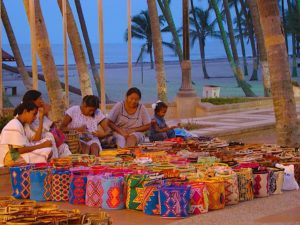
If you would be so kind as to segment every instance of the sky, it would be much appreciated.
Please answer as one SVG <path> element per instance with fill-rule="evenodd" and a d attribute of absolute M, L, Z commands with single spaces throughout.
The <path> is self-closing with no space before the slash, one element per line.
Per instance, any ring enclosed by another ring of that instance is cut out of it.
<path fill-rule="evenodd" d="M 124 43 L 124 34 L 127 27 L 127 0 L 102 0 L 103 5 L 104 37 L 104 43 Z M 16 37 L 19 44 L 30 44 L 30 31 L 28 21 L 23 4 L 23 0 L 3 0 L 13 28 Z M 59 44 L 63 43 L 63 38 L 62 17 L 56 0 L 40 0 L 41 7 L 51 44 Z M 81 0 L 81 3 L 89 33 L 90 39 L 92 43 L 99 43 L 98 28 L 98 0 Z M 173 13 L 174 21 L 177 26 L 181 26 L 182 16 L 182 0 L 173 0 L 171 4 L 171 9 Z M 147 0 L 131 0 L 132 8 L 132 15 L 136 15 L 140 13 L 141 10 L 147 10 Z M 75 17 L 77 21 L 77 15 L 74 0 L 69 0 Z M 3 44 L 7 44 L 8 41 L 3 28 Z M 200 0 L 194 0 L 195 4 L 199 4 Z M 77 22 L 79 29 L 80 27 L 78 21 Z M 207 1 L 202 0 L 203 3 Z"/>

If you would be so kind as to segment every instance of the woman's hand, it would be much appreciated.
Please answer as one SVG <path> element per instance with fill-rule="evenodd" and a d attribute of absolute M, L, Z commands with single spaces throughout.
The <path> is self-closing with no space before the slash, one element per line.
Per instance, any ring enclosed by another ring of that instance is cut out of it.
<path fill-rule="evenodd" d="M 119 133 L 121 133 L 119 134 L 126 138 L 131 134 L 126 130 L 122 129 L 121 128 Z"/>
<path fill-rule="evenodd" d="M 47 140 L 41 144 L 42 146 L 40 147 L 44 148 L 48 147 L 52 147 L 52 141 L 48 140 Z"/>
<path fill-rule="evenodd" d="M 87 132 L 87 128 L 86 125 L 84 125 L 78 128 L 76 128 L 76 132 L 77 131 L 81 133 L 86 133 Z"/>

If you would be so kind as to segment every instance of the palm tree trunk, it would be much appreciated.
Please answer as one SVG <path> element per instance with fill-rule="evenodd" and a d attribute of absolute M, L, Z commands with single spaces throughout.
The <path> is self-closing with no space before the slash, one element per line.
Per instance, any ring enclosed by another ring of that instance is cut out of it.
<path fill-rule="evenodd" d="M 100 91 L 101 93 L 100 87 L 100 83 L 99 74 L 95 61 L 92 49 L 91 44 L 88 33 L 85 21 L 84 15 L 82 9 L 80 0 L 75 0 L 75 4 L 79 20 L 83 36 L 87 50 L 88 56 L 90 63 L 93 76 L 97 90 L 99 98 L 100 96 Z"/>
<path fill-rule="evenodd" d="M 208 79 L 210 78 L 208 74 L 206 69 L 205 56 L 205 45 L 204 38 L 201 39 L 201 34 L 200 27 L 197 20 L 196 16 L 195 11 L 193 0 L 191 0 L 191 9 L 194 20 L 197 33 L 198 37 L 199 46 L 200 50 L 201 61 L 202 67 L 204 78 L 204 79 Z"/>
<path fill-rule="evenodd" d="M 148 50 L 150 55 L 149 54 L 150 58 L 150 65 L 152 70 L 154 67 L 153 52 L 153 50 L 152 45 L 149 45 L 148 49 L 150 50 Z"/>
<path fill-rule="evenodd" d="M 156 6 L 156 1 L 151 0 L 147 0 L 149 15 L 151 23 L 152 37 L 153 44 L 154 50 L 155 62 L 155 66 L 157 81 L 157 98 L 161 100 L 167 102 L 167 88 L 165 74 L 163 56 L 163 52 L 161 35 L 160 30 L 160 25 L 158 17 L 158 14 Z"/>
<path fill-rule="evenodd" d="M 89 75 L 88 67 L 86 63 L 85 55 L 81 42 L 79 33 L 76 24 L 70 5 L 68 0 L 66 0 L 67 6 L 67 28 L 68 34 L 72 48 L 79 75 L 80 84 L 80 88 L 82 93 L 82 96 L 91 95 L 93 94 L 91 83 Z M 62 14 L 62 0 L 57 0 L 61 12 Z"/>
<path fill-rule="evenodd" d="M 260 20 L 262 27 L 264 39 L 271 77 L 271 83 L 275 115 L 276 121 L 277 143 L 282 146 L 287 146 L 294 147 L 299 146 L 300 141 L 299 138 L 299 132 L 297 122 L 297 117 L 296 106 L 292 88 L 291 77 L 284 36 L 281 29 L 281 24 L 278 4 L 277 0 L 257 0 L 257 4 L 260 17 Z"/>
<path fill-rule="evenodd" d="M 35 1 L 35 11 L 36 19 L 35 17 L 36 30 L 37 52 L 41 63 L 45 79 L 49 97 L 52 109 L 51 112 L 52 119 L 55 121 L 61 120 L 64 114 L 65 108 L 65 104 L 64 97 L 57 71 L 49 41 L 48 34 L 46 28 L 39 1 Z M 30 17 L 29 6 L 29 0 L 23 0 L 23 3 L 26 11 L 28 22 Z"/>
<path fill-rule="evenodd" d="M 247 4 L 250 10 L 253 25 L 256 37 L 256 39 L 259 51 L 261 65 L 262 69 L 262 73 L 264 88 L 264 96 L 267 97 L 271 96 L 271 89 L 270 76 L 268 63 L 266 53 L 261 25 L 256 0 L 247 0 Z"/>
<path fill-rule="evenodd" d="M 228 0 L 223 0 L 225 14 L 226 16 L 227 25 L 229 36 L 230 43 L 233 57 L 234 60 L 237 68 L 235 69 L 240 70 L 242 70 L 240 68 L 239 59 L 237 50 L 235 40 L 233 28 L 232 22 L 231 15 L 229 7 Z M 242 71 L 239 71 L 238 74 L 240 74 L 240 80 L 242 80 L 244 79 L 244 75 L 243 75 Z"/>
<path fill-rule="evenodd" d="M 205 46 L 204 48 L 205 44 L 203 39 L 201 40 L 200 41 L 200 49 L 201 63 L 204 76 L 204 79 L 209 79 L 210 77 L 208 75 L 206 68 L 205 52 Z"/>
<path fill-rule="evenodd" d="M 17 41 L 14 34 L 5 6 L 3 0 L 1 0 L 1 16 L 3 24 L 5 28 L 6 33 L 11 47 L 14 57 L 15 58 L 19 73 L 26 88 L 28 90 L 32 88 L 32 83 L 26 69 L 20 52 Z"/>
<path fill-rule="evenodd" d="M 244 41 L 242 28 L 241 23 L 241 15 L 238 9 L 237 1 L 235 0 L 234 0 L 234 4 L 235 10 L 237 17 L 237 24 L 239 31 L 239 38 L 240 40 L 242 53 L 243 57 L 244 73 L 245 76 L 248 76 L 247 60 L 246 56 L 245 47 Z"/>
<path fill-rule="evenodd" d="M 176 28 L 169 5 L 169 0 L 163 0 L 163 3 L 162 0 L 157 0 L 157 1 L 164 16 L 166 20 L 173 38 L 175 43 L 176 51 L 181 65 L 181 63 L 183 59 L 183 56 L 182 49 L 178 34 Z"/>
<path fill-rule="evenodd" d="M 237 80 L 238 85 L 241 87 L 247 97 L 251 97 L 255 96 L 254 92 L 251 90 L 249 85 L 244 79 L 240 79 L 242 78 L 242 74 L 237 74 L 241 72 L 241 70 L 238 70 L 234 60 L 231 53 L 227 39 L 226 34 L 222 21 L 222 17 L 217 4 L 216 0 L 211 0 L 212 5 L 214 9 L 217 19 L 223 43 L 227 57 L 228 60 L 235 76 Z"/>
<path fill-rule="evenodd" d="M 251 17 L 252 16 L 247 13 L 245 2 L 242 0 L 240 0 L 241 5 L 243 13 L 244 13 L 246 21 L 248 33 L 249 33 L 249 38 L 252 51 L 253 69 L 252 74 L 250 80 L 258 80 L 258 75 L 257 77 L 258 71 L 258 66 L 259 60 L 258 62 L 256 48 L 254 34 L 253 30 L 253 26 Z"/>
<path fill-rule="evenodd" d="M 292 64 L 293 64 L 292 69 L 292 77 L 296 77 L 298 76 L 297 71 L 297 59 L 296 46 L 297 48 L 296 43 L 296 39 L 295 32 L 292 32 L 292 50 L 293 54 L 292 59 L 293 57 Z M 287 0 L 288 8 L 288 9 L 291 14 L 292 7 L 291 9 L 291 4 L 290 0 Z"/>

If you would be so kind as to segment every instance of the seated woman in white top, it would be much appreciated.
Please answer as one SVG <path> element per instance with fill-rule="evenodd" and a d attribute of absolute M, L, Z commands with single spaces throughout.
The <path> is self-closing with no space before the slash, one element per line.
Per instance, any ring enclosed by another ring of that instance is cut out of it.
<path fill-rule="evenodd" d="M 98 108 L 100 103 L 98 97 L 93 95 L 88 95 L 84 97 L 80 106 L 73 106 L 69 108 L 66 112 L 61 125 L 61 129 L 66 131 L 67 130 L 75 130 L 81 133 L 81 138 L 80 142 L 81 142 L 82 153 L 98 156 L 100 151 L 102 150 L 101 144 L 98 138 L 103 138 L 110 134 L 110 130 L 108 129 L 107 120 L 102 112 Z M 102 127 L 97 127 L 100 125 Z"/>
<path fill-rule="evenodd" d="M 32 123 L 25 126 L 25 132 L 31 141 L 38 141 L 43 138 L 47 138 L 51 139 L 52 143 L 52 147 L 53 153 L 52 158 L 64 157 L 70 155 L 71 153 L 67 144 L 65 144 L 63 139 L 58 137 L 58 134 L 54 137 L 53 133 L 58 133 L 62 134 L 56 127 L 54 122 L 48 118 L 48 114 L 50 110 L 50 106 L 43 101 L 42 94 L 40 91 L 34 90 L 29 90 L 24 94 L 22 102 L 32 102 L 38 107 L 38 111 L 36 119 Z"/>
<path fill-rule="evenodd" d="M 46 138 L 36 142 L 31 142 L 26 135 L 24 128 L 25 124 L 31 124 L 35 120 L 36 116 L 38 110 L 36 105 L 30 101 L 26 103 L 22 103 L 15 109 L 15 113 L 16 117 L 9 122 L 3 129 L 0 136 L 0 166 L 10 166 L 17 165 L 23 163 L 41 163 L 46 162 L 52 154 L 52 141 Z"/>
<path fill-rule="evenodd" d="M 114 131 L 114 136 L 115 136 L 118 147 L 124 148 L 125 147 L 132 147 L 144 141 L 144 132 L 148 130 L 150 126 L 151 119 L 144 105 L 140 104 L 139 102 L 141 99 L 141 93 L 139 89 L 134 86 L 127 91 L 126 96 L 124 101 L 116 103 L 108 115 L 109 123 L 110 128 Z"/>

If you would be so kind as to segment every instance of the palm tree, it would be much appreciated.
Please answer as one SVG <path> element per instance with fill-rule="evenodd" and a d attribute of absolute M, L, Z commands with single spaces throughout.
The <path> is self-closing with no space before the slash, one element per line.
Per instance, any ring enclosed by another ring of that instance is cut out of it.
<path fill-rule="evenodd" d="M 158 3 L 166 21 L 167 21 L 168 26 L 168 30 L 171 32 L 175 45 L 176 52 L 178 56 L 180 63 L 182 62 L 183 58 L 183 56 L 181 44 L 180 42 L 178 33 L 175 25 L 169 5 L 171 1 L 172 0 L 157 0 Z"/>
<path fill-rule="evenodd" d="M 262 70 L 262 74 L 264 86 L 264 96 L 267 97 L 271 96 L 271 89 L 270 78 L 269 67 L 267 59 L 266 51 L 264 43 L 263 35 L 261 26 L 260 21 L 259 14 L 257 6 L 257 1 L 255 0 L 247 0 L 247 4 L 250 10 L 256 38 L 260 55 L 260 59 Z"/>
<path fill-rule="evenodd" d="M 277 0 L 257 0 L 257 2 L 263 34 L 270 71 L 271 79 L 271 84 L 274 108 L 276 121 L 277 143 L 282 146 L 290 146 L 292 147 L 299 146 L 299 132 L 297 122 L 297 117 L 296 106 L 292 88 L 291 77 L 288 58 L 285 43 L 285 39 L 281 29 L 281 22 L 279 14 L 279 10 Z"/>
<path fill-rule="evenodd" d="M 156 2 L 152 0 L 147 0 L 151 28 L 152 38 L 153 43 L 155 60 L 155 64 L 157 83 L 157 98 L 161 100 L 167 102 L 167 88 L 165 74 L 164 65 L 163 54 L 162 41 L 160 29 L 160 21 L 157 10 L 156 6 Z"/>
<path fill-rule="evenodd" d="M 82 93 L 82 96 L 91 95 L 93 94 L 91 83 L 89 75 L 88 67 L 86 63 L 86 60 L 80 37 L 74 17 L 68 0 L 66 0 L 67 12 L 66 11 L 67 19 L 67 28 L 68 34 L 72 48 L 79 76 L 81 93 Z M 60 9 L 62 14 L 62 0 L 57 0 Z"/>
<path fill-rule="evenodd" d="M 40 5 L 39 1 L 35 1 L 35 15 L 36 33 L 37 51 L 42 67 L 45 78 L 48 94 L 52 108 L 51 113 L 53 121 L 58 121 L 63 117 L 65 109 L 65 104 L 63 92 L 58 75 L 51 48 L 45 24 Z M 23 3 L 26 11 L 28 22 L 30 17 L 29 6 L 29 0 L 23 0 Z"/>
<path fill-rule="evenodd" d="M 6 33 L 16 62 L 19 73 L 26 88 L 28 90 L 32 88 L 32 84 L 28 73 L 25 67 L 15 36 L 10 22 L 9 17 L 6 10 L 3 0 L 1 0 L 1 16 L 3 24 L 5 28 Z"/>
<path fill-rule="evenodd" d="M 235 76 L 238 84 L 243 90 L 246 96 L 248 97 L 252 96 L 250 97 L 256 96 L 250 88 L 250 85 L 244 80 L 242 74 L 238 74 L 242 72 L 241 71 L 236 64 L 232 56 L 227 39 L 227 37 L 222 21 L 222 17 L 217 4 L 216 0 L 210 0 L 210 2 L 212 6 L 214 9 L 217 19 L 221 35 L 223 43 L 227 57 L 228 60 Z"/>
<path fill-rule="evenodd" d="M 241 46 L 242 53 L 243 57 L 244 73 L 245 76 L 248 76 L 247 60 L 246 55 L 244 40 L 243 30 L 242 25 L 242 14 L 239 10 L 237 0 L 233 0 L 233 2 L 235 10 L 236 15 L 236 19 L 235 21 L 237 26 L 238 32 L 238 36 Z"/>
<path fill-rule="evenodd" d="M 193 0 L 191 0 L 190 21 L 190 29 L 191 43 L 193 47 L 194 45 L 196 40 L 198 40 L 199 44 L 201 60 L 203 73 L 205 79 L 209 79 L 210 78 L 208 74 L 206 69 L 205 58 L 205 46 L 206 38 L 209 36 L 215 37 L 219 37 L 215 31 L 215 28 L 217 24 L 217 20 L 215 19 L 211 20 L 211 16 L 213 9 L 210 7 L 206 8 L 208 9 L 203 9 L 195 7 L 194 8 Z"/>
<path fill-rule="evenodd" d="M 79 20 L 81 27 L 83 37 L 85 42 L 89 60 L 90 62 L 92 73 L 94 79 L 98 94 L 99 98 L 101 96 L 100 93 L 100 82 L 98 70 L 96 65 L 92 49 L 88 33 L 85 21 L 84 15 L 82 9 L 80 0 L 75 0 L 75 4 Z"/>
<path fill-rule="evenodd" d="M 132 38 L 135 38 L 141 40 L 146 40 L 146 43 L 142 44 L 141 49 L 137 61 L 138 63 L 141 58 L 142 54 L 145 52 L 150 54 L 150 58 L 151 68 L 152 70 L 154 68 L 153 53 L 152 29 L 148 10 L 142 10 L 139 14 L 132 17 Z M 175 44 L 163 41 L 162 40 L 162 44 L 167 47 L 172 48 L 170 49 L 175 50 Z M 159 20 L 159 25 L 161 26 L 163 25 L 165 21 L 164 17 L 162 15 L 158 16 Z M 125 41 L 128 41 L 128 30 L 126 29 L 124 36 Z M 169 27 L 161 29 L 161 32 L 165 31 L 169 31 Z"/>
<path fill-rule="evenodd" d="M 252 53 L 253 65 L 253 69 L 252 74 L 250 79 L 251 81 L 256 80 L 258 80 L 258 68 L 259 62 L 257 53 L 256 48 L 254 33 L 251 15 L 244 0 L 240 0 L 241 7 L 245 18 L 246 18 L 247 32 L 249 39 L 251 47 Z"/>

